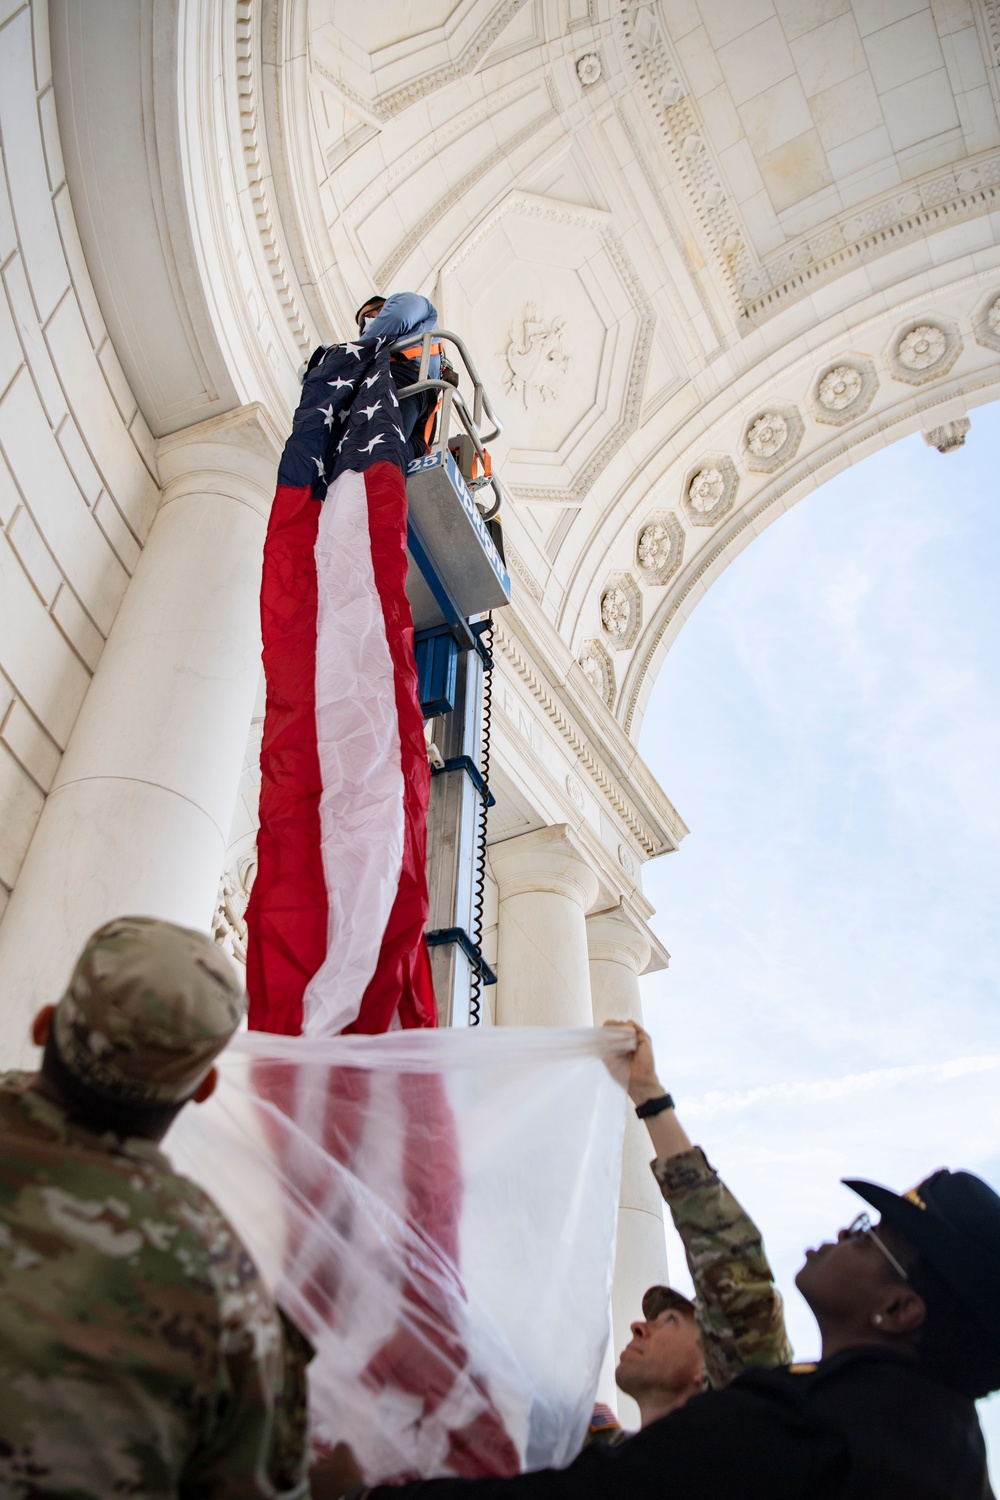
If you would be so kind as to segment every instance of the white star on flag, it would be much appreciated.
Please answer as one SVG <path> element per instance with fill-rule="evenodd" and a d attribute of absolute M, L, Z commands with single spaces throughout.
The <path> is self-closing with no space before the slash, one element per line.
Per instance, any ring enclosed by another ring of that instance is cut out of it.
<path fill-rule="evenodd" d="M 369 377 L 363 382 L 366 387 L 370 387 L 377 383 L 380 377 L 378 372 L 376 370 L 376 373 Z"/>
<path fill-rule="evenodd" d="M 322 460 L 314 456 L 313 461 L 316 465 L 319 474 L 325 479 L 326 476 L 324 464 Z"/>
<path fill-rule="evenodd" d="M 373 405 L 359 409 L 365 416 L 368 421 L 371 420 L 375 412 L 379 410 L 381 406 L 381 401 L 378 401 Z"/>
<path fill-rule="evenodd" d="M 351 343 L 347 343 L 342 346 L 346 353 L 350 353 L 360 360 L 361 356 L 361 345 Z"/>
<path fill-rule="evenodd" d="M 350 388 L 352 387 L 352 382 L 346 379 L 338 378 L 336 380 L 327 382 L 328 386 L 335 388 L 345 387 Z"/>
<path fill-rule="evenodd" d="M 332 404 L 325 408 L 319 407 L 320 412 L 324 415 L 325 420 L 324 425 L 328 427 L 332 426 L 334 419 L 334 410 Z"/>
<path fill-rule="evenodd" d="M 379 443 L 383 441 L 383 434 L 378 434 L 366 445 L 359 445 L 359 451 L 370 454 L 375 446 Z"/>

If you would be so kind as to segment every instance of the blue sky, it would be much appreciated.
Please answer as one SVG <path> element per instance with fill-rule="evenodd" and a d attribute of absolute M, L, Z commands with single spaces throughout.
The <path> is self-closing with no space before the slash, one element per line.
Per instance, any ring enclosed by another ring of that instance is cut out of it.
<path fill-rule="evenodd" d="M 658 911 L 653 925 L 673 956 L 668 972 L 643 979 L 644 1004 L 663 1079 L 677 1098 L 680 1117 L 763 1227 L 799 1356 L 816 1354 L 815 1326 L 792 1281 L 805 1247 L 827 1238 L 864 1206 L 838 1182 L 853 1174 L 905 1189 L 939 1166 L 969 1167 L 1000 1189 L 1000 637 L 1000 413 L 999 405 L 977 409 L 964 450 L 942 456 L 913 436 L 865 460 L 805 499 L 749 546 L 710 590 L 674 645 L 656 682 L 639 750 L 692 830 L 679 852 L 646 866 L 643 885 Z M 1000 1473 L 1000 1397 L 982 1407 L 995 1475 Z M 684 1285 L 683 1254 L 670 1232 L 671 1275 Z"/>

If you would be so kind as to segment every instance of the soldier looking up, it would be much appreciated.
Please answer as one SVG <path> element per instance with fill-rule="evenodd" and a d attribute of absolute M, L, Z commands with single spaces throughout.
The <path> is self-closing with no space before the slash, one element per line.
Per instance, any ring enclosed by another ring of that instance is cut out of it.
<path fill-rule="evenodd" d="M 818 1362 L 770 1368 L 751 1363 L 722 1387 L 691 1396 L 617 1446 L 593 1442 L 565 1471 L 546 1470 L 500 1479 L 443 1479 L 368 1490 L 348 1445 L 340 1444 L 314 1479 L 315 1500 L 601 1500 L 656 1500 L 675 1495 L 700 1500 L 939 1500 L 994 1500 L 974 1401 L 1000 1388 L 1000 1196 L 973 1174 L 940 1170 L 905 1195 L 854 1178 L 844 1183 L 882 1215 L 874 1226 L 863 1213 L 831 1241 L 808 1252 L 795 1281 L 816 1317 L 823 1347 Z M 656 1152 L 683 1156 L 652 1124 L 673 1110 L 663 1105 L 650 1119 Z M 646 1080 L 647 1099 L 664 1099 L 654 1075 Z"/>
<path fill-rule="evenodd" d="M 681 1238 L 696 1293 L 694 1302 L 671 1287 L 651 1286 L 643 1296 L 641 1319 L 632 1324 L 632 1339 L 621 1354 L 616 1373 L 617 1386 L 638 1403 L 642 1427 L 678 1408 L 705 1387 L 722 1388 L 747 1366 L 773 1367 L 788 1363 L 793 1356 L 785 1331 L 781 1296 L 776 1289 L 759 1230 L 716 1173 L 700 1147 L 692 1144 L 676 1116 L 672 1099 L 658 1079 L 649 1035 L 634 1022 L 608 1021 L 607 1025 L 632 1025 L 638 1042 L 631 1061 L 628 1092 L 638 1114 L 644 1121 L 656 1156 L 650 1165 Z M 601 1420 L 591 1426 L 589 1439 L 614 1444 L 629 1434 Z"/>
<path fill-rule="evenodd" d="M 225 1218 L 201 1190 L 173 1171 L 157 1144 L 185 1103 L 205 1101 L 216 1085 L 215 1059 L 236 1030 L 244 1011 L 243 991 L 228 960 L 206 936 L 160 921 L 129 916 L 106 924 L 87 942 L 63 999 L 39 1011 L 31 1034 L 44 1051 L 40 1072 L 0 1074 L 0 1494 L 89 1500 L 130 1495 L 156 1500 L 178 1497 L 306 1496 L 305 1365 L 309 1348 L 290 1324 L 284 1326 L 253 1262 Z"/>

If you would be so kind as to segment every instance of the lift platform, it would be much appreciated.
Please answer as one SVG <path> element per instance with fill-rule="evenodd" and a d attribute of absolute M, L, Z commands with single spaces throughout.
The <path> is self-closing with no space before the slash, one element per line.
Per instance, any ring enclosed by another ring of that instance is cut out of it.
<path fill-rule="evenodd" d="M 397 390 L 401 401 L 435 390 L 441 398 L 430 452 L 410 463 L 407 474 L 408 520 L 408 596 L 413 614 L 419 687 L 432 764 L 432 789 L 428 820 L 428 876 L 430 907 L 427 935 L 440 1022 L 444 1025 L 480 1025 L 482 986 L 497 982 L 481 951 L 487 809 L 492 801 L 488 785 L 492 611 L 510 603 L 511 583 L 504 559 L 500 513 L 504 492 L 493 474 L 486 445 L 503 430 L 463 341 L 445 330 L 423 333 L 417 382 Z M 428 375 L 433 344 L 451 346 L 471 388 L 471 407 L 459 387 Z M 397 341 L 393 350 L 414 349 L 413 335 Z"/>

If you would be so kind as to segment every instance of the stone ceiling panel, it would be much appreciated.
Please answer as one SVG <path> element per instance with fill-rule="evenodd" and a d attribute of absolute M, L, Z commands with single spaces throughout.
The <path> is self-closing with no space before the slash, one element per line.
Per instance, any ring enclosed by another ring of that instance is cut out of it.
<path fill-rule="evenodd" d="M 497 394 L 495 403 L 506 427 L 502 438 L 494 445 L 496 462 L 503 462 L 505 483 L 520 498 L 573 501 L 589 470 L 605 462 L 618 437 L 635 426 L 653 319 L 641 286 L 614 233 L 609 215 L 580 209 L 534 195 L 514 194 L 459 250 L 441 275 L 447 323 L 464 329 L 476 347 L 482 375 Z"/>

